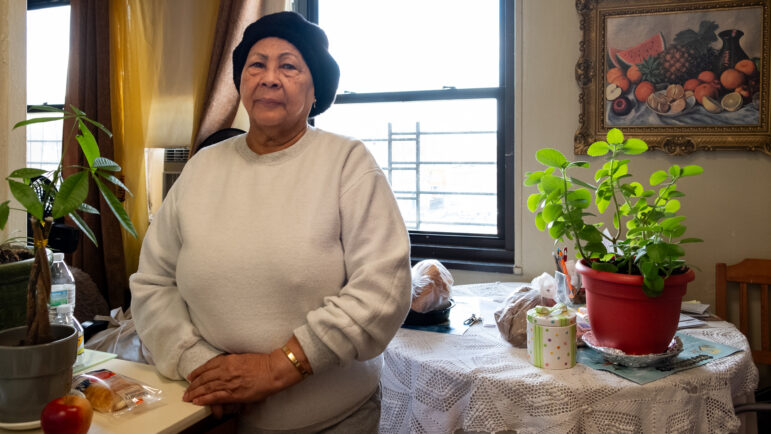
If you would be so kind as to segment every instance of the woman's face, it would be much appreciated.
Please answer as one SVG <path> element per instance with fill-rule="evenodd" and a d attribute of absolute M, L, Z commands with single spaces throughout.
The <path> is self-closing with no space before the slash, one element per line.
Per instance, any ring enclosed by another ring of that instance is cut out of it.
<path fill-rule="evenodd" d="M 259 128 L 290 130 L 304 128 L 314 100 L 314 87 L 310 71 L 299 51 L 288 41 L 275 37 L 268 37 L 260 40 L 251 47 L 241 77 L 240 88 L 241 100 L 249 115 L 252 126 Z"/>

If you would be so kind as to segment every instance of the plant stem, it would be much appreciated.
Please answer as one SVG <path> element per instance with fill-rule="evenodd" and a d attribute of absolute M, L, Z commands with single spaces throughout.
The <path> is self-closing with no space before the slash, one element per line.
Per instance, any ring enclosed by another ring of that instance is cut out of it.
<path fill-rule="evenodd" d="M 30 273 L 27 291 L 27 333 L 24 345 L 36 345 L 53 341 L 48 314 L 48 305 L 50 298 L 51 283 L 50 274 L 50 269 L 47 256 L 46 245 L 54 219 L 49 217 L 40 222 L 34 217 L 30 217 L 31 223 L 33 229 L 35 258 Z"/>
<path fill-rule="evenodd" d="M 567 173 L 566 169 L 559 169 L 561 170 L 564 188 L 563 189 L 563 202 L 565 207 L 562 212 L 569 217 L 565 220 L 570 223 L 568 223 L 568 229 L 572 232 L 575 239 L 575 244 L 578 250 L 581 257 L 587 260 L 587 258 L 583 251 L 580 241 L 579 233 L 576 227 L 572 223 L 570 218 L 572 210 L 568 202 L 568 186 Z"/>

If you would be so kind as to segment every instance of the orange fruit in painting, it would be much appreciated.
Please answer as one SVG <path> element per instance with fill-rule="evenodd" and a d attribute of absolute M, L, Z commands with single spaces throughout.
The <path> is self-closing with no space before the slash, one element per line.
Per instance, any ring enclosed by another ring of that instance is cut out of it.
<path fill-rule="evenodd" d="M 648 81 L 642 81 L 637 85 L 634 93 L 636 98 L 639 102 L 643 102 L 647 101 L 648 97 L 654 92 L 654 87 L 652 83 Z"/>
<path fill-rule="evenodd" d="M 688 91 L 689 90 L 694 90 L 698 85 L 702 83 L 700 80 L 696 79 L 690 79 L 685 82 L 683 86 L 684 90 Z"/>
<path fill-rule="evenodd" d="M 606 76 L 608 83 L 613 83 L 613 80 L 616 78 L 624 75 L 623 71 L 619 68 L 615 67 L 608 70 Z"/>
<path fill-rule="evenodd" d="M 642 74 L 639 70 L 639 69 L 635 64 L 628 69 L 626 73 L 626 77 L 628 78 L 631 83 L 638 83 L 642 78 Z"/>
<path fill-rule="evenodd" d="M 699 85 L 694 89 L 694 96 L 699 103 L 703 105 L 702 100 L 706 95 L 707 96 L 713 99 L 717 99 L 718 94 L 718 90 L 712 84 L 708 83 L 703 83 Z"/>
<path fill-rule="evenodd" d="M 707 83 L 711 82 L 717 78 L 713 72 L 711 71 L 703 71 L 696 77 L 701 81 Z"/>
<path fill-rule="evenodd" d="M 610 82 L 614 84 L 615 84 L 620 88 L 622 89 L 622 92 L 625 92 L 629 89 L 630 83 L 628 79 L 624 76 L 622 75 L 615 78 Z"/>
<path fill-rule="evenodd" d="M 723 87 L 727 89 L 732 90 L 743 84 L 745 77 L 744 73 L 732 68 L 728 68 L 721 74 L 720 81 Z"/>
<path fill-rule="evenodd" d="M 755 63 L 749 59 L 745 59 L 736 63 L 735 67 L 733 68 L 740 72 L 741 72 L 747 76 L 751 76 L 755 73 L 756 69 Z"/>

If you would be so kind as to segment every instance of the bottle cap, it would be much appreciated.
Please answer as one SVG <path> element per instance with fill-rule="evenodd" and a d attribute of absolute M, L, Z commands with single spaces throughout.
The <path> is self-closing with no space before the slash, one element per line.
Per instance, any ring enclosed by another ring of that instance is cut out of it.
<path fill-rule="evenodd" d="M 63 304 L 56 306 L 56 310 L 57 314 L 69 314 L 73 312 L 73 305 L 71 304 Z"/>
<path fill-rule="evenodd" d="M 64 253 L 54 253 L 53 256 L 54 261 L 63 261 L 64 259 Z"/>

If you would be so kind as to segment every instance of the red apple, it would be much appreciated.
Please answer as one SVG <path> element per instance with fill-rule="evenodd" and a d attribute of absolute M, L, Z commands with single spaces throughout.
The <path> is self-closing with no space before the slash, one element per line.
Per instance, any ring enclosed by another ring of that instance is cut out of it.
<path fill-rule="evenodd" d="M 67 395 L 50 401 L 43 409 L 41 415 L 41 426 L 45 434 L 86 434 L 90 427 L 93 415 L 93 410 L 89 401 L 85 398 L 74 395 Z"/>

